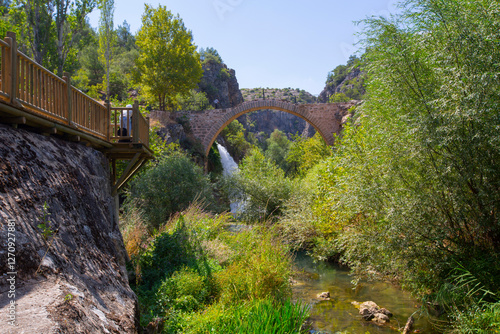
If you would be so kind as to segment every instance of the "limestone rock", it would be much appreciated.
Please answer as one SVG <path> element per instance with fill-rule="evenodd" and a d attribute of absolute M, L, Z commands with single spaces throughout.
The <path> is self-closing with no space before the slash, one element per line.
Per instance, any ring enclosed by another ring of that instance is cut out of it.
<path fill-rule="evenodd" d="M 206 94 L 211 105 L 216 98 L 219 102 L 218 108 L 228 108 L 236 106 L 243 102 L 243 98 L 236 77 L 234 69 L 229 69 L 226 64 L 211 60 L 204 63 L 202 66 L 204 73 L 199 85 L 200 90 Z"/>
<path fill-rule="evenodd" d="M 371 301 L 367 301 L 362 303 L 354 302 L 351 303 L 356 307 L 359 307 L 359 314 L 362 315 L 363 319 L 367 321 L 371 321 L 379 325 L 383 325 L 390 321 L 390 317 L 392 317 L 392 313 L 388 310 L 384 308 L 380 308 L 375 302 Z"/>
<path fill-rule="evenodd" d="M 16 333 L 137 333 L 137 298 L 129 286 L 125 264 L 126 254 L 115 214 L 114 199 L 111 195 L 109 164 L 104 155 L 90 147 L 81 144 L 68 142 L 56 137 L 47 137 L 21 129 L 16 129 L 0 124 L 0 234 L 1 250 L 5 250 L 4 246 L 8 239 L 8 225 L 12 220 L 15 225 L 16 286 L 17 324 Z M 45 226 L 53 232 L 52 236 L 44 236 L 39 226 L 43 221 L 45 201 L 49 207 Z M 8 253 L 0 250 L 0 273 L 12 271 L 7 265 Z M 0 333 L 12 333 L 13 328 L 5 321 L 0 321 Z M 0 304 L 7 305 L 10 301 L 7 293 L 1 293 Z M 0 291 L 8 291 L 5 280 L 0 280 Z"/>
<path fill-rule="evenodd" d="M 375 313 L 373 317 L 372 321 L 380 325 L 382 325 L 390 321 L 389 317 L 386 315 L 382 313 Z"/>
<path fill-rule="evenodd" d="M 330 300 L 330 292 L 326 291 L 328 292 L 323 292 L 317 295 L 318 298 L 324 300 Z"/>

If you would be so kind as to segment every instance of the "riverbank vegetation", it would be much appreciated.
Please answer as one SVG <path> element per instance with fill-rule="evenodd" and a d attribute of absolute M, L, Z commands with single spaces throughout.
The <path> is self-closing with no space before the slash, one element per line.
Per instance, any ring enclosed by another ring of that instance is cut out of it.
<path fill-rule="evenodd" d="M 367 90 L 363 104 L 347 124 L 332 153 L 301 170 L 305 163 L 300 161 L 295 173 L 269 175 L 269 171 L 281 167 L 281 154 L 274 159 L 272 152 L 253 150 L 245 157 L 235 178 L 251 204 L 244 209 L 248 217 L 272 216 L 292 247 L 306 248 L 319 259 L 334 259 L 348 264 L 357 278 L 376 278 L 396 280 L 422 300 L 422 312 L 442 313 L 441 331 L 458 333 L 490 333 L 500 329 L 498 308 L 500 297 L 499 234 L 500 145 L 498 133 L 500 127 L 498 86 L 500 57 L 498 3 L 490 1 L 436 1 L 417 0 L 404 2 L 401 13 L 390 19 L 372 18 L 363 21 L 366 51 L 362 65 L 367 74 Z M 297 148 L 293 156 L 300 158 L 308 155 Z M 275 180 L 275 190 L 267 179 Z"/>
<path fill-rule="evenodd" d="M 299 333 L 308 314 L 307 305 L 291 302 L 291 287 L 289 281 L 291 274 L 291 256 L 285 244 L 279 240 L 279 235 L 267 227 L 241 228 L 238 233 L 231 232 L 232 218 L 230 214 L 209 214 L 196 202 L 182 212 L 174 215 L 158 229 L 151 232 L 147 227 L 148 223 L 137 210 L 129 209 L 123 230 L 127 251 L 131 257 L 130 268 L 136 274 L 131 284 L 139 299 L 142 326 L 154 328 L 166 333 Z"/>

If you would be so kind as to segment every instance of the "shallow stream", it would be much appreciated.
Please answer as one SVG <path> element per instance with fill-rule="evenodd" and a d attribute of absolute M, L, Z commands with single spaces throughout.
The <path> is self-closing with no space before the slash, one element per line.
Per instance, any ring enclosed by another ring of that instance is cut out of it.
<path fill-rule="evenodd" d="M 352 279 L 348 270 L 333 264 L 322 262 L 314 263 L 312 258 L 302 253 L 297 253 L 295 260 L 296 267 L 303 272 L 293 279 L 297 282 L 293 286 L 294 298 L 301 299 L 312 306 L 310 319 L 314 329 L 311 333 L 348 333 L 353 334 L 398 333 L 397 329 L 404 327 L 409 316 L 418 310 L 418 303 L 407 293 L 392 284 L 381 282 L 360 282 L 356 288 L 350 283 Z M 395 314 L 390 320 L 390 324 L 380 327 L 368 321 L 363 320 L 357 308 L 350 303 L 354 301 L 360 302 L 371 301 Z M 427 318 L 418 318 L 418 311 L 415 316 L 415 322 L 412 332 L 430 334 L 438 334 L 432 328 Z M 326 291 L 330 292 L 331 300 L 320 300 L 317 295 Z"/>

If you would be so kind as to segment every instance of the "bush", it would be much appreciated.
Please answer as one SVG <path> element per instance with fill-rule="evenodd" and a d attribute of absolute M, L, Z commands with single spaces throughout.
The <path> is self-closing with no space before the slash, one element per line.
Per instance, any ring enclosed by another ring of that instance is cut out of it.
<path fill-rule="evenodd" d="M 255 228 L 251 230 L 240 232 L 229 240 L 230 245 L 236 252 L 233 262 L 227 266 L 224 270 L 215 274 L 215 278 L 220 289 L 220 301 L 228 305 L 244 301 L 269 298 L 280 302 L 291 296 L 291 290 L 289 282 L 292 261 L 286 247 L 269 232 L 259 231 Z"/>
<path fill-rule="evenodd" d="M 201 168 L 190 161 L 188 157 L 179 152 L 175 152 L 170 155 L 160 158 L 157 166 L 148 170 L 142 175 L 131 183 L 130 193 L 128 199 L 128 204 L 141 210 L 145 221 L 150 229 L 159 228 L 162 224 L 166 223 L 171 215 L 187 208 L 189 204 L 198 199 L 210 205 L 213 201 L 212 187 L 209 178 L 203 172 Z"/>
<path fill-rule="evenodd" d="M 302 323 L 307 310 L 302 306 L 290 303 L 291 287 L 289 283 L 292 262 L 286 246 L 276 238 L 275 233 L 267 228 L 258 228 L 248 229 L 236 234 L 225 232 L 224 228 L 230 215 L 209 215 L 196 206 L 192 206 L 181 214 L 172 218 L 162 229 L 151 242 L 139 244 L 148 247 L 139 252 L 138 256 L 133 257 L 133 264 L 140 269 L 137 284 L 131 286 L 138 296 L 141 314 L 141 325 L 145 326 L 158 317 L 165 333 L 192 333 L 215 332 L 220 333 L 251 332 L 252 328 L 259 329 L 273 328 L 280 326 L 290 329 L 289 333 L 296 332 Z"/>
<path fill-rule="evenodd" d="M 284 171 L 279 168 L 274 162 L 266 158 L 259 149 L 254 148 L 250 152 L 244 159 L 239 167 L 240 171 L 226 179 L 226 184 L 225 188 L 229 195 L 228 196 L 234 201 L 244 202 L 242 219 L 253 222 L 260 221 L 262 222 L 274 217 L 280 216 L 284 207 L 284 203 L 290 198 L 294 188 L 294 182 L 286 177 Z"/>
<path fill-rule="evenodd" d="M 200 306 L 209 301 L 209 298 L 211 294 L 211 286 L 207 279 L 199 274 L 191 268 L 183 267 L 180 271 L 176 271 L 173 275 L 165 280 L 164 281 L 159 288 L 156 294 L 157 303 L 159 304 L 162 313 L 166 313 L 168 309 L 174 309 L 191 312 L 197 310 Z"/>

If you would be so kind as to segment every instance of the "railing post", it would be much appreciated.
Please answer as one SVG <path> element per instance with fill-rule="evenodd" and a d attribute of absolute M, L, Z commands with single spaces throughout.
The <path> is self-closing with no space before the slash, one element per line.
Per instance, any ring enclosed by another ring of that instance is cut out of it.
<path fill-rule="evenodd" d="M 10 87 L 9 88 L 10 104 L 16 104 L 17 92 L 18 85 L 17 84 L 17 48 L 16 33 L 8 31 L 7 33 L 6 42 L 9 43 L 11 48 L 9 56 L 10 60 L 10 65 L 7 69 L 9 72 Z"/>
<path fill-rule="evenodd" d="M 111 120 L 111 106 L 109 100 L 106 101 L 107 116 L 105 117 L 107 124 L 107 141 L 110 142 L 111 140 L 111 132 L 112 127 Z"/>
<path fill-rule="evenodd" d="M 138 101 L 136 100 L 133 105 L 132 122 L 132 137 L 133 135 L 132 141 L 135 143 L 139 142 L 139 112 L 140 114 Z"/>
<path fill-rule="evenodd" d="M 147 137 L 146 141 L 147 140 L 146 144 L 149 149 L 149 139 L 150 123 L 150 116 L 148 116 L 147 119 L 147 130 L 146 139 Z"/>
<path fill-rule="evenodd" d="M 71 87 L 70 74 L 66 72 L 64 72 L 63 79 L 66 83 L 67 88 L 66 91 L 66 97 L 67 117 L 67 121 L 70 126 L 73 120 L 72 99 L 71 93 L 72 93 Z"/>

